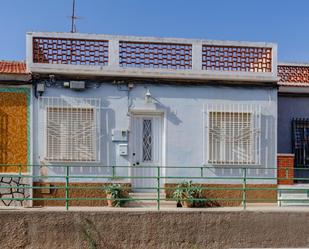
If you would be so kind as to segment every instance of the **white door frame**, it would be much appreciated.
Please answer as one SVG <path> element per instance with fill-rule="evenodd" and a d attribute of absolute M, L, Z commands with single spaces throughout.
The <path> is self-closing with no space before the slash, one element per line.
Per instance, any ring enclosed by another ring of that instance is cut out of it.
<path fill-rule="evenodd" d="M 131 177 L 132 175 L 132 160 L 133 160 L 132 156 L 133 140 L 131 137 L 132 131 L 132 126 L 133 118 L 137 116 L 143 117 L 144 116 L 161 116 L 162 118 L 162 141 L 161 162 L 161 176 L 165 177 L 166 175 L 166 144 L 167 130 L 166 128 L 167 124 L 166 115 L 166 111 L 164 110 L 144 110 L 134 109 L 130 111 L 130 116 L 129 143 L 129 159 L 128 176 Z M 163 187 L 166 182 L 166 180 L 164 177 L 161 181 L 161 188 Z M 132 178 L 130 178 L 128 182 L 132 183 Z"/>

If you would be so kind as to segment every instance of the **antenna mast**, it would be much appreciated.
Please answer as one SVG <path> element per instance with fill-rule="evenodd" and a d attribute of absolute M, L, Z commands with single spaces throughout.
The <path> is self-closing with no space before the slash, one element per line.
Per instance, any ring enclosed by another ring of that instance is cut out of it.
<path fill-rule="evenodd" d="M 75 15 L 75 0 L 73 0 L 72 14 L 71 19 L 71 33 L 75 33 L 76 31 L 76 24 L 75 22 L 77 18 Z"/>

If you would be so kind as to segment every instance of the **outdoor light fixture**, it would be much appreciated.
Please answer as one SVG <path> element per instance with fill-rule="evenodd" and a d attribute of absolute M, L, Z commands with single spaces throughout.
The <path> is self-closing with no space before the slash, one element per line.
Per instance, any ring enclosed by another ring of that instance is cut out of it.
<path fill-rule="evenodd" d="M 145 94 L 145 99 L 146 103 L 151 103 L 152 101 L 152 96 L 149 90 L 149 88 L 147 88 L 147 90 Z"/>

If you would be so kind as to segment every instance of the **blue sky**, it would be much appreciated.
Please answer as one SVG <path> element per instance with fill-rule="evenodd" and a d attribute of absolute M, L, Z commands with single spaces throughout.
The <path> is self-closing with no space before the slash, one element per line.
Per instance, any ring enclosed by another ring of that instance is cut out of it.
<path fill-rule="evenodd" d="M 156 36 L 171 37 L 258 41 L 266 41 L 279 43 L 279 61 L 309 62 L 309 0 L 303 0 L 182 0 L 77 0 L 77 15 L 81 17 L 77 24 L 78 32 L 129 35 Z M 72 0 L 0 0 L 0 59 L 15 60 L 25 60 L 25 32 L 30 31 L 54 31 L 65 32 L 70 30 L 70 19 Z"/>

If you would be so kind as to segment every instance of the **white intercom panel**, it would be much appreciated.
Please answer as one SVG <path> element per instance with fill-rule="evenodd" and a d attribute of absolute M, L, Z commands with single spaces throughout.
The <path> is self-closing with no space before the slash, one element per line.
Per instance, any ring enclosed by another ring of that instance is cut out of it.
<path fill-rule="evenodd" d="M 122 156 L 124 156 L 128 155 L 128 144 L 119 144 L 118 147 L 118 154 Z"/>

